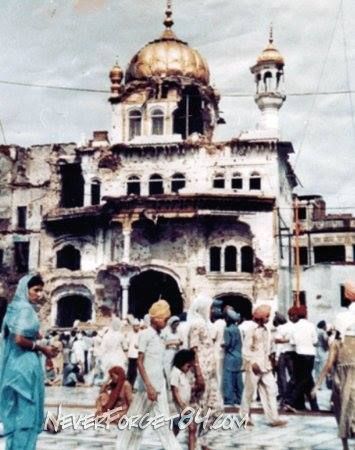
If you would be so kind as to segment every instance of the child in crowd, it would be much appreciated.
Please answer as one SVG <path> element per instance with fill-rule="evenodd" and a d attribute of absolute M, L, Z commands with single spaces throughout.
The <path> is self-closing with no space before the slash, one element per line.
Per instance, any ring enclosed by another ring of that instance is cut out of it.
<path fill-rule="evenodd" d="M 79 365 L 77 364 L 69 364 L 64 368 L 63 377 L 63 386 L 68 387 L 75 387 L 79 385 L 84 385 L 85 381 L 83 376 Z"/>
<path fill-rule="evenodd" d="M 45 361 L 45 376 L 46 374 L 45 381 L 45 385 L 47 386 L 51 386 L 55 384 L 56 379 L 56 375 L 52 359 L 47 357 Z"/>
<path fill-rule="evenodd" d="M 173 360 L 173 367 L 170 376 L 170 383 L 173 399 L 179 414 L 183 412 L 185 408 L 189 407 L 191 403 L 191 395 L 195 387 L 191 385 L 190 380 L 187 373 L 193 369 L 195 361 L 195 354 L 193 350 L 182 349 L 176 353 Z M 197 428 L 194 420 L 188 427 L 188 450 L 195 450 L 196 446 L 196 434 Z M 184 420 L 182 416 L 174 420 L 173 425 L 174 434 L 176 435 L 180 432 L 179 422 Z M 186 420 L 188 420 L 190 416 L 186 416 Z"/>

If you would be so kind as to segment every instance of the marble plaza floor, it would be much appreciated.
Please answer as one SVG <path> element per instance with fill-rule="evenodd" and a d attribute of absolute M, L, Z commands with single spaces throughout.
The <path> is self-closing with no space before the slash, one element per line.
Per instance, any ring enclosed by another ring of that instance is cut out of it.
<path fill-rule="evenodd" d="M 209 441 L 211 450 L 230 450 L 234 449 L 245 450 L 340 450 L 340 441 L 336 438 L 336 427 L 333 417 L 316 417 L 294 416 L 286 418 L 290 421 L 286 427 L 278 429 L 268 427 L 265 423 L 262 414 L 254 417 L 255 426 L 251 429 L 239 431 L 211 431 Z M 56 435 L 42 433 L 37 446 L 37 450 L 114 450 L 117 431 L 113 430 L 108 431 L 104 430 L 71 431 L 67 430 Z M 144 435 L 143 443 L 140 450 L 162 450 L 159 441 L 153 432 L 147 430 Z M 187 450 L 186 435 L 181 435 L 180 440 L 183 450 Z M 5 450 L 5 443 L 0 438 L 0 449 Z"/>
<path fill-rule="evenodd" d="M 329 415 L 290 415 L 282 417 L 289 421 L 287 427 L 277 428 L 271 428 L 266 425 L 263 414 L 253 414 L 253 421 L 256 426 L 242 429 L 210 431 L 209 436 L 210 450 L 340 450 L 341 444 L 337 437 L 337 430 L 335 419 Z M 54 435 L 45 432 L 41 433 L 36 450 L 115 450 L 115 439 L 118 431 L 114 429 L 109 430 L 99 429 L 77 430 L 67 429 L 58 434 Z M 72 389 L 60 388 L 51 388 L 47 390 L 46 403 L 49 410 L 53 411 L 55 406 L 61 403 L 63 407 L 63 414 L 87 415 L 93 413 L 93 401 L 96 395 L 97 389 L 93 388 Z M 140 450 L 161 450 L 161 445 L 153 430 L 146 429 Z M 183 450 L 187 450 L 186 435 L 183 431 L 179 437 Z M 326 404 L 328 393 L 323 393 L 321 404 Z M 5 450 L 5 440 L 0 438 L 0 450 Z M 353 441 L 351 449 L 355 449 L 355 441 Z M 232 417 L 237 417 L 234 413 Z"/>

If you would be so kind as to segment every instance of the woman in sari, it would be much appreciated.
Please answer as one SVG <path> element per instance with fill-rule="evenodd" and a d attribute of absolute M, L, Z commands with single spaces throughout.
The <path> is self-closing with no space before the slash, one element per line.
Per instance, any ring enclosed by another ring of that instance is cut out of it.
<path fill-rule="evenodd" d="M 0 356 L 0 418 L 3 423 L 6 439 L 6 450 L 35 450 L 38 434 L 43 430 L 44 402 L 44 377 L 40 354 L 44 354 L 49 359 L 56 355 L 55 349 L 50 346 L 42 346 L 36 343 L 36 339 L 40 337 L 39 332 L 39 322 L 34 305 L 38 304 L 42 296 L 43 290 L 43 281 L 39 275 L 27 275 L 20 280 L 13 298 L 8 306 L 2 327 L 2 338 Z"/>
<path fill-rule="evenodd" d="M 99 396 L 96 402 L 96 416 L 100 416 L 116 409 L 120 408 L 121 409 L 110 418 L 110 423 L 118 423 L 121 417 L 126 414 L 132 401 L 132 386 L 126 379 L 124 368 L 118 366 L 114 366 L 109 371 L 109 381 L 102 386 Z"/>
<path fill-rule="evenodd" d="M 221 414 L 223 408 L 222 399 L 218 384 L 217 371 L 217 363 L 215 359 L 214 343 L 212 336 L 212 325 L 210 321 L 211 308 L 213 300 L 210 297 L 202 295 L 195 299 L 192 304 L 188 313 L 188 347 L 195 352 L 195 363 L 194 367 L 195 375 L 195 384 L 197 389 L 192 398 L 192 406 L 196 409 L 201 411 L 201 415 L 205 416 L 209 410 L 211 422 Z M 199 439 L 202 450 L 208 450 L 206 437 L 205 434 L 209 427 L 206 425 L 204 430 L 200 428 L 199 433 Z"/>

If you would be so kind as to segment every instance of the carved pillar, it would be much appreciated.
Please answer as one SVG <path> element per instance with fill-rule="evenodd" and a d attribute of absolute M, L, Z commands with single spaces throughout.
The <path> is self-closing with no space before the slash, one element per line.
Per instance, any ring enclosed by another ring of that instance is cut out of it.
<path fill-rule="evenodd" d="M 84 186 L 84 200 L 83 204 L 84 206 L 88 206 L 91 205 L 91 183 L 88 177 L 85 179 Z"/>
<path fill-rule="evenodd" d="M 238 249 L 237 247 L 237 272 L 242 272 L 243 261 L 242 254 L 242 249 L 244 246 L 245 245 L 241 245 Z M 254 247 L 253 249 L 253 255 L 254 255 L 255 255 Z M 253 256 L 253 261 L 253 265 L 255 265 L 254 261 L 255 261 Z"/>
<path fill-rule="evenodd" d="M 122 262 L 128 264 L 130 263 L 130 254 L 131 242 L 132 222 L 128 220 L 124 221 L 122 231 L 124 240 L 123 243 L 123 253 Z"/>
<path fill-rule="evenodd" d="M 345 250 L 346 255 L 345 256 L 345 261 L 348 262 L 353 262 L 354 254 L 353 246 L 351 245 L 346 245 Z"/>
<path fill-rule="evenodd" d="M 130 279 L 126 277 L 122 277 L 120 281 L 121 281 L 122 293 L 122 300 L 121 309 L 122 319 L 127 319 L 128 311 L 129 293 Z"/>
<path fill-rule="evenodd" d="M 118 222 L 122 225 L 123 244 L 123 248 L 122 263 L 126 264 L 130 264 L 131 241 L 131 236 L 133 223 L 139 220 L 139 213 L 134 213 L 132 214 L 124 214 L 115 216 L 112 221 L 113 223 Z"/>

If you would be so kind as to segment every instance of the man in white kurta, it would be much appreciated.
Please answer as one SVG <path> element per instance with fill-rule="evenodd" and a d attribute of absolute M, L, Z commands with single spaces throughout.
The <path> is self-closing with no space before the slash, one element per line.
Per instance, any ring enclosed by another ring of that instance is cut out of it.
<path fill-rule="evenodd" d="M 285 426 L 287 422 L 280 420 L 277 408 L 277 387 L 275 379 L 272 373 L 272 368 L 270 360 L 271 348 L 271 335 L 270 331 L 266 326 L 269 319 L 271 310 L 268 305 L 261 305 L 254 311 L 253 318 L 254 324 L 247 330 L 243 344 L 243 359 L 245 372 L 245 382 L 240 411 L 240 415 L 250 417 L 250 410 L 256 388 L 258 389 L 261 401 L 266 418 L 270 426 Z"/>
<path fill-rule="evenodd" d="M 170 316 L 170 307 L 164 300 L 160 300 L 154 303 L 149 311 L 151 322 L 150 326 L 139 333 L 138 348 L 138 365 L 137 390 L 132 403 L 127 413 L 127 417 L 138 416 L 142 417 L 148 413 L 150 419 L 161 416 L 168 418 L 170 417 L 167 395 L 166 381 L 164 374 L 164 356 L 165 346 L 160 333 L 166 324 L 167 320 Z M 143 430 L 139 427 L 134 427 L 130 429 L 119 430 L 118 435 L 116 450 L 139 450 L 143 436 Z M 162 426 L 155 428 L 160 439 L 162 446 L 165 450 L 181 450 L 181 447 L 175 437 L 168 422 Z"/>

